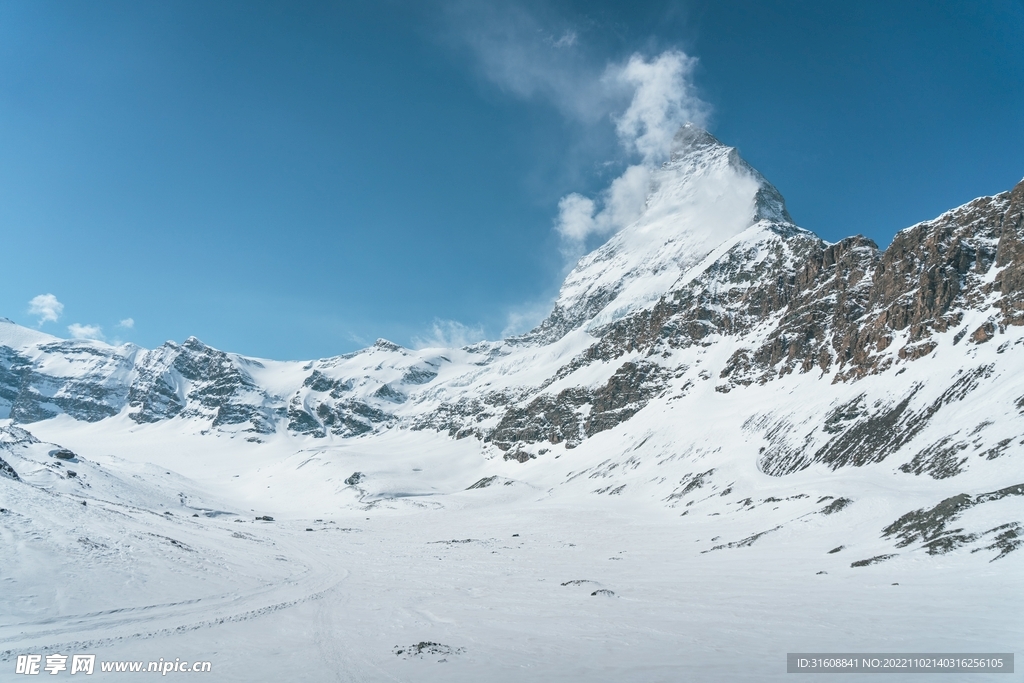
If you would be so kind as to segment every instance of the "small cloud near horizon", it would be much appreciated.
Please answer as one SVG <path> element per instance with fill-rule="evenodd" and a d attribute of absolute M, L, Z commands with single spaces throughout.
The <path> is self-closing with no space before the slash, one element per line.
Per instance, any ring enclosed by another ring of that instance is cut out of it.
<path fill-rule="evenodd" d="M 97 325 L 85 325 L 77 323 L 73 323 L 67 327 L 69 333 L 73 339 L 102 341 L 104 338 L 101 327 Z"/>
<path fill-rule="evenodd" d="M 135 324 L 134 318 L 129 317 L 120 321 L 117 326 L 121 328 L 128 329 L 133 329 Z"/>
<path fill-rule="evenodd" d="M 39 317 L 38 327 L 47 322 L 56 322 L 62 314 L 65 306 L 51 293 L 37 295 L 29 301 L 29 314 Z"/>

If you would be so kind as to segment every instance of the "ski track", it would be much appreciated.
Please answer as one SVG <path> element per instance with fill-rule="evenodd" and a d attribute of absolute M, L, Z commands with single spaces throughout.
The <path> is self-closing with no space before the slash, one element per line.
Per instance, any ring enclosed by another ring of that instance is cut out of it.
<path fill-rule="evenodd" d="M 303 570 L 285 579 L 246 591 L 199 597 L 169 603 L 119 607 L 92 613 L 60 616 L 35 621 L 0 623 L 0 659 L 8 659 L 13 655 L 29 649 L 40 652 L 54 652 L 73 649 L 77 651 L 135 639 L 146 639 L 214 627 L 226 623 L 252 620 L 312 600 L 320 600 L 333 587 L 345 579 L 348 571 L 331 567 L 305 545 L 280 537 L 274 541 L 287 549 L 291 563 L 303 562 Z"/>

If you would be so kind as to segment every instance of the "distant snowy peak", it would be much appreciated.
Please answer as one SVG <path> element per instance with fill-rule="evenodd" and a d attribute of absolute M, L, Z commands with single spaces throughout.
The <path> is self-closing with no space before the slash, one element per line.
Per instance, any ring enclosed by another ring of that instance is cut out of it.
<path fill-rule="evenodd" d="M 644 306 L 653 304 L 690 270 L 701 263 L 714 249 L 757 223 L 792 224 L 782 196 L 768 181 L 741 158 L 735 149 L 725 145 L 703 129 L 688 123 L 676 134 L 670 160 L 652 174 L 650 191 L 642 215 L 595 251 L 582 258 L 564 282 L 552 314 L 536 331 L 547 341 L 583 325 L 590 329 L 611 323 Z"/>

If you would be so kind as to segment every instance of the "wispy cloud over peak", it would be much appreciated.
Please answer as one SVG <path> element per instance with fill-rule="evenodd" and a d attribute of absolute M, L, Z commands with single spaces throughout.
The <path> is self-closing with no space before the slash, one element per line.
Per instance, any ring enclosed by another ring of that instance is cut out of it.
<path fill-rule="evenodd" d="M 542 322 L 551 311 L 555 299 L 544 299 L 524 303 L 508 311 L 506 315 L 506 324 L 501 333 L 502 339 L 528 332 Z"/>
<path fill-rule="evenodd" d="M 571 262 L 579 258 L 586 249 L 588 239 L 593 236 L 606 237 L 635 221 L 644 209 L 654 168 L 669 157 L 674 134 L 687 122 L 704 123 L 709 107 L 695 94 L 691 79 L 696 60 L 677 50 L 669 50 L 649 59 L 636 53 L 623 63 L 608 66 L 603 79 L 610 89 L 623 88 L 631 91 L 630 103 L 621 114 L 613 115 L 620 142 L 627 153 L 638 154 L 642 162 L 630 166 L 593 200 L 573 192 L 559 201 L 559 212 L 555 227 L 562 240 L 563 255 Z"/>
<path fill-rule="evenodd" d="M 435 319 L 428 334 L 424 337 L 415 336 L 412 340 L 413 346 L 418 349 L 427 348 L 461 348 L 485 339 L 485 334 L 481 326 L 469 326 L 457 321 L 449 320 Z"/>
<path fill-rule="evenodd" d="M 578 193 L 571 193 L 560 200 L 556 229 L 563 241 L 563 251 L 568 260 L 574 260 L 580 256 L 586 242 L 591 236 L 608 236 L 637 219 L 644 208 L 650 185 L 651 167 L 644 165 L 634 165 L 629 167 L 604 190 L 600 193 L 597 202 Z"/>

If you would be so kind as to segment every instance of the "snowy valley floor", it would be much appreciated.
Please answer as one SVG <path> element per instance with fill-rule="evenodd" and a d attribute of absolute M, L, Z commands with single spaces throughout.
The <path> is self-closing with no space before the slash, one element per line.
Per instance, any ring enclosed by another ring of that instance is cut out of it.
<path fill-rule="evenodd" d="M 995 553 L 963 550 L 940 556 L 908 552 L 871 566 L 851 567 L 851 563 L 878 553 L 880 525 L 895 518 L 891 512 L 808 516 L 744 545 L 751 527 L 773 529 L 775 509 L 748 513 L 743 523 L 726 514 L 686 514 L 652 499 L 552 491 L 502 478 L 484 489 L 418 496 L 413 486 L 359 499 L 350 486 L 332 492 L 294 476 L 290 490 L 261 498 L 256 491 L 280 471 L 224 438 L 224 453 L 177 454 L 153 446 L 154 457 L 83 456 L 77 467 L 94 485 L 79 492 L 0 478 L 0 540 L 5 553 L 0 575 L 0 680 L 13 680 L 17 654 L 91 653 L 100 661 L 203 660 L 214 670 L 195 679 L 222 681 L 694 681 L 835 680 L 836 676 L 786 675 L 786 652 L 1019 652 L 1024 630 L 1023 552 L 992 561 Z M 88 439 L 59 423 L 32 431 L 40 438 L 75 446 Z M 933 680 L 932 675 L 845 675 L 839 681 Z M 96 680 L 152 680 L 155 674 L 97 673 Z M 1009 681 L 1013 675 L 941 676 L 938 680 Z M 32 479 L 32 460 L 12 463 Z M 848 548 L 830 554 L 840 536 Z M 356 468 L 347 461 L 336 468 L 349 474 Z M 425 436 L 417 455 L 430 451 Z M 117 452 L 109 443 L 95 450 Z"/>

